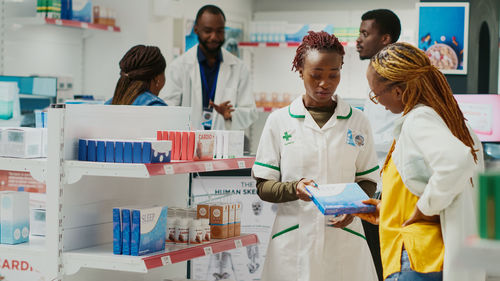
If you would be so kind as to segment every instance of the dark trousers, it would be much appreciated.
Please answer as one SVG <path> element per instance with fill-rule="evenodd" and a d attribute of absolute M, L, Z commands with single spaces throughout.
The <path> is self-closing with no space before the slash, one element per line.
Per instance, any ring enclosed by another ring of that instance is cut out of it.
<path fill-rule="evenodd" d="M 381 258 L 380 250 L 379 229 L 378 225 L 374 225 L 362 220 L 363 230 L 364 228 L 365 235 L 372 257 L 376 270 L 379 281 L 383 281 L 383 272 Z"/>

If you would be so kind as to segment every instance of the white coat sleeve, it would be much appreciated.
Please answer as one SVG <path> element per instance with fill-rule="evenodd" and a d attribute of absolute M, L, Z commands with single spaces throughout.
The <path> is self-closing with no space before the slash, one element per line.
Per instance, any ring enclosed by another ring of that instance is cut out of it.
<path fill-rule="evenodd" d="M 365 144 L 358 155 L 356 161 L 356 167 L 355 182 L 358 182 L 366 180 L 371 181 L 375 183 L 379 181 L 379 168 L 377 156 L 375 149 L 374 139 L 370 125 L 363 114 L 363 124 L 367 124 L 363 129 L 365 140 Z"/>
<path fill-rule="evenodd" d="M 466 188 L 470 186 L 470 181 L 475 169 L 475 163 L 469 147 L 462 143 L 459 139 L 454 136 L 444 122 L 437 115 L 427 113 L 414 116 L 405 122 L 403 129 L 410 138 L 412 143 L 423 156 L 424 160 L 430 168 L 431 174 L 423 193 L 419 199 L 417 205 L 421 212 L 427 216 L 436 215 L 448 207 L 458 195 Z"/>
<path fill-rule="evenodd" d="M 163 90 L 160 94 L 159 97 L 163 99 L 169 106 L 179 106 L 182 104 L 183 86 L 183 78 L 184 72 L 182 69 L 182 65 L 179 60 L 174 60 L 168 68 L 167 66 L 165 78 L 165 86 Z"/>
<path fill-rule="evenodd" d="M 278 130 L 275 123 L 276 112 L 270 115 L 267 120 L 261 135 L 254 165 L 252 169 L 252 174 L 254 178 L 260 178 L 270 180 L 281 181 L 280 162 L 281 162 L 280 139 L 276 134 Z"/>
<path fill-rule="evenodd" d="M 226 126 L 227 129 L 236 130 L 243 130 L 249 127 L 257 118 L 257 114 L 254 95 L 253 94 L 251 88 L 250 74 L 248 68 L 242 63 L 240 67 L 240 72 L 236 96 L 236 99 L 233 106 L 235 110 L 232 114 L 232 121 L 227 121 L 230 126 Z"/>

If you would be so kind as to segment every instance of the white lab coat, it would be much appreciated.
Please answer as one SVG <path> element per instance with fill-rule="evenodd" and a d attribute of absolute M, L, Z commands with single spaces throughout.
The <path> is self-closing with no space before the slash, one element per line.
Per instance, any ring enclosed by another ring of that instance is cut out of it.
<path fill-rule="evenodd" d="M 441 117 L 430 107 L 418 104 L 414 109 L 397 121 L 394 132 L 396 143 L 392 156 L 393 161 L 406 187 L 419 198 L 417 205 L 424 215 L 440 215 L 441 226 L 445 250 L 443 270 L 443 281 L 475 281 L 484 280 L 484 275 L 465 271 L 454 266 L 453 259 L 455 259 L 460 246 L 464 243 L 466 237 L 477 233 L 475 205 L 476 190 L 470 182 L 470 178 L 475 178 L 475 174 L 484 168 L 482 145 L 476 136 L 469 127 L 477 150 L 478 164 L 475 164 L 469 148 L 453 135 Z"/>
<path fill-rule="evenodd" d="M 262 134 L 252 172 L 254 177 L 285 182 L 309 178 L 320 184 L 358 182 L 364 180 L 377 181 L 378 173 L 377 159 L 373 147 L 372 133 L 367 121 L 361 111 L 352 108 L 340 98 L 333 96 L 338 103 L 334 115 L 321 129 L 303 105 L 302 97 L 295 99 L 289 106 L 272 113 L 268 118 Z M 376 274 L 369 249 L 365 240 L 344 230 L 325 226 L 326 219 L 312 202 L 298 200 L 279 204 L 272 232 L 272 236 L 290 228 L 294 229 L 270 240 L 262 276 L 262 281 L 315 281 L 360 280 L 367 281 L 376 280 Z M 363 234 L 363 229 L 360 221 L 357 217 L 348 227 L 353 230 Z M 363 144 L 356 145 L 352 139 L 362 140 Z"/>
<path fill-rule="evenodd" d="M 232 121 L 225 121 L 223 116 L 214 111 L 212 129 L 217 130 L 243 130 L 250 126 L 257 118 L 257 114 L 254 95 L 251 90 L 250 75 L 248 69 L 242 61 L 224 49 L 222 49 L 222 60 L 216 86 L 216 90 L 214 103 L 218 104 L 229 100 L 233 106 L 235 110 L 232 114 Z M 183 55 L 176 59 L 167 67 L 166 74 L 166 80 L 164 89 L 159 96 L 169 105 L 191 107 L 191 124 L 193 129 L 204 129 L 201 124 L 203 108 L 202 88 L 199 64 L 197 57 L 198 44 L 189 50 Z"/>

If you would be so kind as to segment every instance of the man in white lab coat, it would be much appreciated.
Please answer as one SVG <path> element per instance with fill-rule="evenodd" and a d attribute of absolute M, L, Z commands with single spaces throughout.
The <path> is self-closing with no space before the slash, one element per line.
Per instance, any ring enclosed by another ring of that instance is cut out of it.
<path fill-rule="evenodd" d="M 191 114 L 191 124 L 194 129 L 210 129 L 243 130 L 250 126 L 256 119 L 257 115 L 254 97 L 251 91 L 250 76 L 248 69 L 241 60 L 222 48 L 225 38 L 225 16 L 221 9 L 213 5 L 205 5 L 198 11 L 195 22 L 194 31 L 198 35 L 199 44 L 190 49 L 183 55 L 176 59 L 167 67 L 165 89 L 160 95 L 168 105 L 187 106 L 192 107 Z"/>
<path fill-rule="evenodd" d="M 401 26 L 400 21 L 396 14 L 387 9 L 378 9 L 366 12 L 362 16 L 362 21 L 360 25 L 360 34 L 356 42 L 356 46 L 361 60 L 368 60 L 386 46 L 395 42 L 398 40 L 401 32 Z M 364 111 L 369 121 L 373 131 L 375 152 L 376 151 L 379 164 L 382 168 L 383 163 L 392 143 L 393 139 L 394 122 L 400 117 L 400 114 L 394 114 L 379 104 L 374 104 L 367 98 Z M 379 279 L 382 280 L 382 265 L 380 255 L 380 248 L 379 241 L 378 226 L 363 221 L 363 226 L 372 255 Z"/>

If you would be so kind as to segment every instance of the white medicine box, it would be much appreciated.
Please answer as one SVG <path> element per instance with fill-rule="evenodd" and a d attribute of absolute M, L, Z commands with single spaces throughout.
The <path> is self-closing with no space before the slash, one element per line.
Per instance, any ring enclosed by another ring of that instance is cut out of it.
<path fill-rule="evenodd" d="M 43 128 L 16 127 L 14 128 L 4 128 L 1 133 L 2 133 L 1 144 L 2 148 L 0 151 L 3 151 L 3 156 L 11 157 L 26 158 L 34 158 L 43 157 Z"/>
<path fill-rule="evenodd" d="M 0 243 L 5 244 L 17 244 L 29 241 L 30 214 L 29 203 L 29 193 L 25 192 L 4 192 L 0 194 Z"/>

